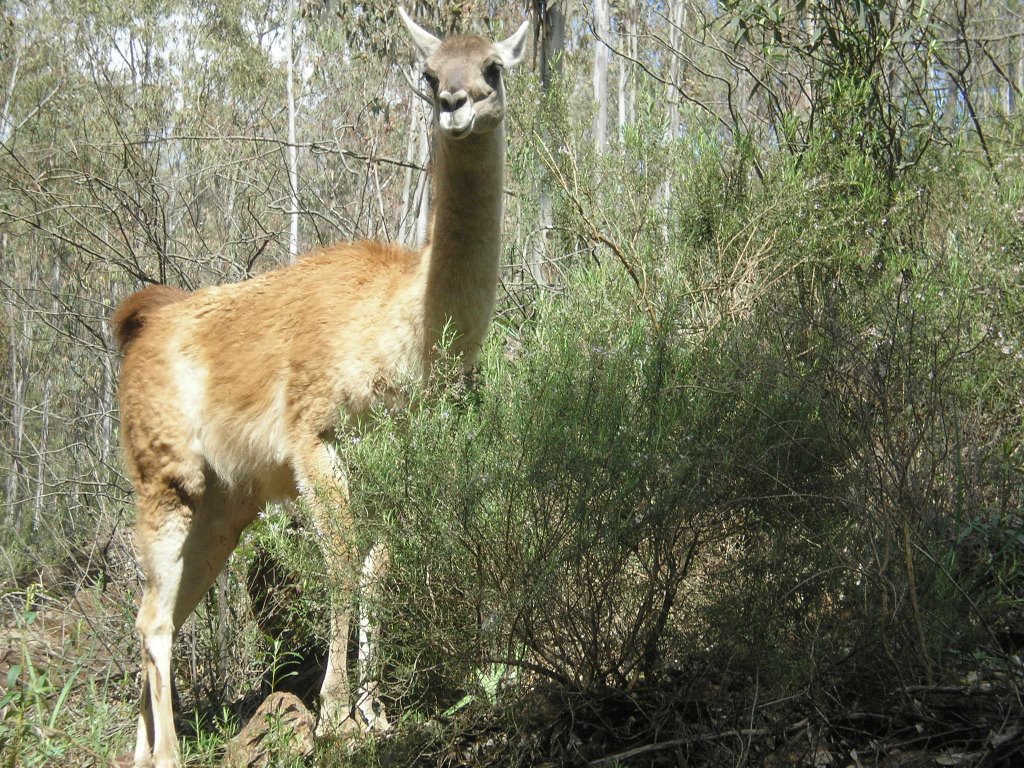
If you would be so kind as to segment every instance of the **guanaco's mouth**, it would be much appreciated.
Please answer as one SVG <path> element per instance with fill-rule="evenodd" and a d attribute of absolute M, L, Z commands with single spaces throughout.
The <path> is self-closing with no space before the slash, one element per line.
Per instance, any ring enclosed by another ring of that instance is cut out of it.
<path fill-rule="evenodd" d="M 455 127 L 450 120 L 447 126 L 443 125 L 441 126 L 446 136 L 456 140 L 464 138 L 472 132 L 475 124 L 476 116 L 473 112 L 467 124 L 459 128 Z"/>

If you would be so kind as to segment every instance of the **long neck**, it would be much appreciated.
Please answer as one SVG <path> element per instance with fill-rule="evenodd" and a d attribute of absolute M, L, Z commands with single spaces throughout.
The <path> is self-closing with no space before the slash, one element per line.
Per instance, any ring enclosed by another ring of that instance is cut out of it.
<path fill-rule="evenodd" d="M 461 354 L 466 368 L 475 364 L 494 309 L 501 249 L 501 229 L 505 140 L 501 126 L 488 134 L 473 134 L 459 141 L 448 139 L 435 130 L 434 140 L 434 207 L 431 226 L 431 240 L 423 253 L 426 270 L 425 301 L 428 346 L 432 347 L 447 326 L 454 337 L 454 351 Z"/>

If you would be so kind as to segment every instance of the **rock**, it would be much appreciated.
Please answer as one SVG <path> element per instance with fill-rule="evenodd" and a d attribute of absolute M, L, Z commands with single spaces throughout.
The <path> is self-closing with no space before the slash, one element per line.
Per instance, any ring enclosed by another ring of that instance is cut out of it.
<path fill-rule="evenodd" d="M 287 758 L 304 757 L 312 754 L 314 747 L 314 734 L 315 718 L 298 698 L 291 693 L 276 692 L 267 697 L 247 724 L 228 744 L 221 768 L 268 768 L 286 762 Z"/>

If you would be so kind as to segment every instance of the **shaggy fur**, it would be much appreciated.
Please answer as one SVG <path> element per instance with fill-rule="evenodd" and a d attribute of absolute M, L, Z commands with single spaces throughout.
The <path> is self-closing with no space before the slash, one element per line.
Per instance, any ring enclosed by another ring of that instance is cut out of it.
<path fill-rule="evenodd" d="M 380 403 L 400 404 L 406 384 L 429 376 L 436 342 L 446 326 L 456 332 L 455 347 L 467 369 L 476 363 L 493 311 L 498 277 L 504 158 L 504 89 L 494 67 L 512 66 L 522 58 L 527 24 L 501 44 L 474 37 L 438 41 L 402 15 L 434 83 L 434 204 L 430 244 L 419 252 L 375 241 L 344 244 L 313 253 L 295 264 L 240 283 L 207 288 L 190 293 L 155 285 L 126 298 L 111 320 L 124 356 L 119 391 L 124 462 L 139 498 L 135 540 L 147 581 L 136 623 L 142 642 L 142 690 L 135 763 L 163 768 L 179 764 L 171 706 L 171 648 L 173 635 L 210 587 L 246 528 L 268 501 L 307 496 L 323 547 L 329 575 L 341 587 L 353 587 L 355 553 L 349 551 L 347 487 L 330 442 L 350 420 Z M 321 691 L 320 733 L 387 725 L 375 708 L 361 703 L 352 711 L 346 667 L 349 610 L 337 605 L 332 612 L 328 668 Z"/>

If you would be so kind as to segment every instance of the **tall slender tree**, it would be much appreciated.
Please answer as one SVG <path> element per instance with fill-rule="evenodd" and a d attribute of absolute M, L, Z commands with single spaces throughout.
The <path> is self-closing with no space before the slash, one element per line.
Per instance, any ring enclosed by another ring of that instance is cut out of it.
<path fill-rule="evenodd" d="M 593 137 L 595 150 L 600 154 L 605 152 L 607 148 L 608 112 L 608 85 L 609 51 L 608 44 L 610 29 L 608 0 L 593 0 L 594 61 L 593 66 L 593 92 L 596 109 L 593 126 Z"/>
<path fill-rule="evenodd" d="M 294 36 L 296 0 L 288 0 L 285 30 L 287 101 L 288 131 L 288 144 L 287 148 L 289 192 L 289 243 L 288 250 L 290 259 L 293 263 L 299 256 L 299 193 L 298 150 L 296 134 L 297 110 L 295 95 L 295 51 Z"/>

